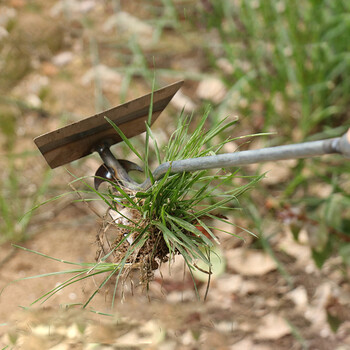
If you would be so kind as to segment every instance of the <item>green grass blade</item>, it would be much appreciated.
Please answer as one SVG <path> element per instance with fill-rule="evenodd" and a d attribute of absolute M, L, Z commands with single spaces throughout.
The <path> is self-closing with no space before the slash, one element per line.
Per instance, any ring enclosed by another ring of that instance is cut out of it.
<path fill-rule="evenodd" d="M 139 159 L 143 161 L 143 159 L 139 152 L 136 150 L 130 141 L 125 135 L 119 127 L 111 120 L 107 117 L 104 118 L 111 124 L 111 125 L 116 131 L 123 140 L 128 147 Z"/>
<path fill-rule="evenodd" d="M 196 236 L 198 236 L 202 238 L 205 243 L 209 246 L 212 246 L 213 244 L 205 235 L 192 224 L 187 221 L 177 217 L 172 216 L 168 214 L 167 217 L 174 222 L 179 226 L 188 231 L 192 233 Z"/>

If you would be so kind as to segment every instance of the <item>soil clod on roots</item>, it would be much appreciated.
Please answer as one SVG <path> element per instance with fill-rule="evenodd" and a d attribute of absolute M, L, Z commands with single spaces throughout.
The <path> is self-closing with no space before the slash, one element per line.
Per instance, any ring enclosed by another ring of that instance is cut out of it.
<path fill-rule="evenodd" d="M 96 261 L 103 261 L 122 266 L 121 269 L 125 268 L 121 275 L 125 279 L 132 270 L 139 270 L 140 274 L 140 283 L 146 285 L 152 280 L 154 275 L 153 271 L 157 269 L 163 263 L 168 261 L 169 250 L 167 246 L 161 231 L 155 226 L 150 224 L 149 220 L 142 217 L 140 211 L 123 206 L 119 204 L 116 211 L 110 208 L 107 212 L 101 228 L 97 236 L 98 249 L 96 255 Z"/>
<path fill-rule="evenodd" d="M 213 126 L 208 130 L 204 129 L 210 112 L 209 108 L 193 130 L 189 130 L 191 117 L 180 116 L 178 126 L 161 155 L 160 148 L 148 129 L 145 146 L 144 156 L 140 155 L 115 124 L 111 124 L 143 164 L 144 174 L 152 181 L 151 186 L 144 191 L 133 191 L 122 186 L 118 180 L 109 182 L 111 189 L 107 192 L 95 192 L 110 207 L 97 238 L 98 247 L 97 262 L 93 269 L 95 274 L 107 272 L 107 276 L 98 289 L 102 288 L 108 281 L 115 280 L 114 297 L 119 280 L 124 286 L 125 278 L 130 277 L 132 283 L 147 285 L 153 278 L 154 272 L 162 263 L 173 259 L 177 254 L 182 256 L 193 281 L 196 295 L 199 298 L 196 282 L 193 272 L 200 271 L 208 274 L 208 284 L 212 272 L 211 251 L 218 242 L 210 222 L 217 219 L 229 225 L 235 225 L 220 213 L 238 207 L 237 197 L 246 191 L 262 177 L 256 176 L 246 178 L 245 183 L 240 186 L 232 185 L 237 172 L 212 171 L 208 170 L 179 173 L 168 171 L 159 178 L 154 178 L 149 167 L 151 153 L 148 141 L 152 139 L 159 164 L 184 159 L 203 157 L 215 154 L 228 142 L 236 139 L 227 138 L 222 142 L 215 137 L 237 122 L 224 119 Z M 212 140 L 215 146 L 210 146 Z"/>

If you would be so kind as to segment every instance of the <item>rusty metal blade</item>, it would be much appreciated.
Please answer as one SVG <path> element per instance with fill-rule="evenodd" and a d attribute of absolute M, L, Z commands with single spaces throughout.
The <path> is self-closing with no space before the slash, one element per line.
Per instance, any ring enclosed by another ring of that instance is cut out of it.
<path fill-rule="evenodd" d="M 151 93 L 118 106 L 111 109 L 71 124 L 64 127 L 37 137 L 33 140 L 51 168 L 55 168 L 81 158 L 94 152 L 94 147 L 100 143 L 105 142 L 112 145 L 122 141 L 119 135 L 105 119 L 106 116 L 113 121 L 122 131 L 129 138 L 130 138 L 146 131 L 145 122 L 148 118 L 149 108 L 151 101 Z M 180 81 L 153 92 L 153 106 L 152 123 L 155 121 L 182 85 L 184 81 Z"/>

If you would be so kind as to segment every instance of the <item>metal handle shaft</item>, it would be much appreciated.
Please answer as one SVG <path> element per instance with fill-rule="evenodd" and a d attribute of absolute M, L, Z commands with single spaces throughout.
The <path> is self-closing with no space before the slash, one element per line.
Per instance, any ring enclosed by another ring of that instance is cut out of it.
<path fill-rule="evenodd" d="M 154 180 L 157 180 L 161 177 L 171 168 L 171 173 L 191 172 L 201 170 L 230 167 L 272 161 L 294 159 L 304 158 L 336 153 L 340 154 L 347 158 L 350 158 L 350 128 L 348 132 L 341 137 L 330 139 L 287 145 L 266 148 L 255 150 L 251 150 L 196 158 L 193 158 L 164 163 L 157 167 L 153 173 Z M 145 190 L 151 186 L 150 179 L 146 179 L 140 187 Z"/>
<path fill-rule="evenodd" d="M 177 173 L 198 171 L 201 170 L 239 166 L 270 161 L 294 159 L 304 158 L 337 153 L 345 157 L 350 159 L 350 128 L 348 132 L 341 137 L 317 141 L 271 147 L 256 150 L 252 150 L 195 158 L 193 158 L 164 163 L 158 166 L 153 173 L 154 180 L 158 180 L 166 173 L 170 170 L 172 174 Z M 107 166 L 113 169 L 115 177 L 120 179 L 129 189 L 145 191 L 152 186 L 151 179 L 147 178 L 141 185 L 130 178 L 126 170 L 114 156 L 107 145 L 102 144 L 95 148 Z"/>

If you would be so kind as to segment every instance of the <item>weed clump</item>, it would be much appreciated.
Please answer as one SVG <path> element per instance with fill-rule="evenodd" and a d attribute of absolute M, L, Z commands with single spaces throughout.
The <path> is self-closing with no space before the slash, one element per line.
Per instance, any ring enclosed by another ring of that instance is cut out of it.
<path fill-rule="evenodd" d="M 148 283 L 153 277 L 153 271 L 157 269 L 161 263 L 168 262 L 168 248 L 160 230 L 155 226 L 151 226 L 149 219 L 142 218 L 140 210 L 126 208 L 119 205 L 120 214 L 113 210 L 109 210 L 106 216 L 100 231 L 97 236 L 97 242 L 98 248 L 96 254 L 96 261 L 106 260 L 107 262 L 118 265 L 125 260 L 125 266 L 129 266 L 129 269 L 137 269 L 141 272 L 140 279 L 140 283 Z M 147 239 L 141 247 L 137 249 L 132 249 L 132 245 L 139 240 L 139 236 L 144 230 L 148 230 Z M 134 192 L 129 194 L 135 198 L 138 193 Z"/>
<path fill-rule="evenodd" d="M 152 280 L 154 272 L 163 263 L 173 261 L 176 255 L 182 256 L 192 277 L 197 296 L 199 297 L 193 272 L 198 271 L 207 273 L 209 279 L 212 272 L 211 253 L 219 242 L 214 233 L 218 229 L 209 223 L 215 219 L 234 226 L 222 213 L 239 209 L 238 196 L 249 190 L 262 176 L 244 177 L 246 184 L 238 186 L 233 185 L 234 178 L 239 177 L 237 169 L 230 173 L 223 169 L 173 173 L 170 167 L 166 173 L 156 178 L 149 168 L 150 154 L 155 155 L 159 164 L 180 160 L 214 155 L 218 153 L 226 143 L 235 140 L 228 138 L 223 141 L 218 136 L 235 123 L 226 119 L 215 123 L 205 131 L 205 126 L 209 122 L 209 109 L 194 129 L 190 131 L 191 117 L 181 116 L 176 129 L 165 148 L 160 149 L 150 128 L 150 117 L 146 125 L 146 138 L 144 155 L 140 154 L 115 124 L 108 120 L 123 139 L 132 152 L 136 154 L 142 163 L 145 175 L 150 181 L 150 186 L 130 189 L 117 179 L 111 180 L 103 179 L 110 184 L 105 192 L 97 190 L 85 181 L 86 177 L 76 179 L 72 182 L 81 181 L 89 188 L 85 190 L 75 190 L 85 202 L 86 193 L 97 195 L 108 207 L 103 223 L 97 237 L 97 253 L 95 262 L 70 262 L 48 256 L 25 248 L 19 247 L 47 258 L 62 262 L 75 267 L 62 272 L 54 272 L 35 277 L 41 277 L 62 274 L 73 274 L 69 278 L 33 302 L 44 302 L 64 288 L 74 283 L 102 274 L 104 278 L 82 307 L 87 306 L 97 293 L 112 281 L 113 287 L 112 305 L 115 300 L 119 283 L 125 286 L 125 281 L 132 271 L 139 270 L 139 284 L 146 285 Z M 153 148 L 150 147 L 150 138 L 153 142 Z M 231 232 L 219 230 L 232 235 Z"/>
<path fill-rule="evenodd" d="M 148 167 L 148 159 L 136 153 L 143 162 L 146 174 L 151 180 L 151 186 L 146 190 L 129 190 L 117 181 L 109 181 L 110 185 L 108 192 L 98 194 L 109 207 L 105 222 L 97 237 L 98 246 L 97 264 L 107 262 L 117 267 L 117 284 L 119 277 L 126 278 L 132 269 L 140 269 L 140 282 L 146 284 L 153 278 L 153 272 L 163 263 L 173 259 L 176 255 L 181 254 L 191 274 L 198 268 L 198 262 L 207 267 L 204 271 L 211 275 L 210 249 L 219 241 L 213 232 L 214 228 L 209 223 L 211 219 L 218 219 L 232 225 L 220 212 L 237 209 L 237 197 L 255 183 L 259 178 L 253 178 L 244 186 L 234 187 L 231 182 L 238 172 L 226 172 L 221 169 L 214 172 L 207 170 L 172 174 L 171 169 L 162 177 L 156 180 Z M 176 160 L 214 155 L 219 152 L 224 144 L 232 139 L 217 142 L 217 136 L 236 122 L 223 120 L 206 131 L 204 127 L 208 118 L 208 111 L 193 131 L 189 132 L 191 118 L 182 116 L 176 129 L 164 150 L 163 157 L 149 127 L 147 133 L 145 155 L 149 154 L 148 137 L 154 141 L 154 148 L 159 164 Z M 115 125 L 111 123 L 120 134 L 121 132 Z M 130 151 L 134 149 L 130 144 Z"/>

